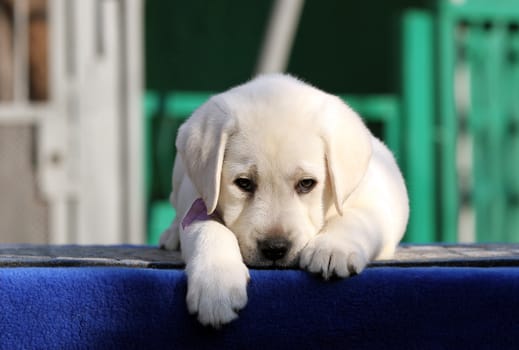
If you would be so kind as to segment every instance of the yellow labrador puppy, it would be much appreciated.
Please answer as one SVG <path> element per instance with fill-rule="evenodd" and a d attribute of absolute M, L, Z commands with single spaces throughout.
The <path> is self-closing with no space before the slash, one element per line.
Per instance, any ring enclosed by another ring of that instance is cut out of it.
<path fill-rule="evenodd" d="M 176 142 L 178 153 L 173 172 L 173 191 L 170 199 L 177 212 L 177 218 L 161 237 L 161 246 L 167 249 L 182 249 L 188 280 L 187 304 L 190 312 L 197 313 L 199 322 L 217 327 L 233 320 L 247 302 L 248 265 L 259 267 L 280 267 L 298 265 L 311 272 L 320 274 L 326 279 L 332 276 L 345 277 L 361 272 L 371 260 L 391 257 L 405 230 L 409 213 L 407 192 L 402 176 L 390 151 L 370 133 L 358 115 L 337 97 L 328 94 L 287 75 L 274 74 L 262 76 L 213 97 L 196 111 L 180 128 Z"/>

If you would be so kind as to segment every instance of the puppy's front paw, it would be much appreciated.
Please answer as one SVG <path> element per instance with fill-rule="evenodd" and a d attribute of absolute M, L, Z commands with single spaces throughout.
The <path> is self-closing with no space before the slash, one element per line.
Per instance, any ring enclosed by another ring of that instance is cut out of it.
<path fill-rule="evenodd" d="M 360 273 L 366 266 L 368 262 L 366 255 L 358 245 L 341 237 L 330 234 L 322 233 L 311 240 L 301 253 L 300 260 L 300 266 L 305 269 L 313 273 L 320 273 L 326 280 L 335 275 L 342 278 L 352 275 Z"/>
<path fill-rule="evenodd" d="M 241 262 L 233 262 L 222 263 L 214 262 L 205 266 L 195 263 L 186 268 L 188 276 L 188 290 L 186 299 L 189 312 L 193 314 L 198 314 L 198 319 L 201 324 L 208 325 L 218 328 L 222 325 L 230 322 L 238 317 L 237 312 L 246 306 L 247 300 L 247 284 L 250 277 L 247 267 Z"/>
<path fill-rule="evenodd" d="M 160 238 L 159 245 L 162 249 L 171 250 L 178 250 L 179 248 L 179 235 L 178 230 L 175 226 L 171 226 L 163 232 Z"/>

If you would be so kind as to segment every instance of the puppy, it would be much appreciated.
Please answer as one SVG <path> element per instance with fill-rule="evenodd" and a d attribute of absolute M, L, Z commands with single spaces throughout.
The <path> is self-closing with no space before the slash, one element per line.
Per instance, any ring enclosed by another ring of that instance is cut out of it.
<path fill-rule="evenodd" d="M 166 249 L 182 249 L 188 281 L 187 304 L 190 313 L 197 313 L 201 324 L 217 327 L 233 320 L 247 302 L 248 267 L 290 267 L 295 265 L 328 279 L 332 276 L 345 277 L 360 273 L 372 259 L 390 258 L 404 233 L 409 212 L 407 191 L 402 176 L 390 151 L 370 133 L 358 115 L 341 100 L 287 75 L 274 74 L 262 76 L 213 97 L 199 108 L 179 129 L 176 145 L 178 153 L 173 172 L 173 190 L 170 199 L 177 212 L 177 218 L 163 234 L 160 243 Z"/>

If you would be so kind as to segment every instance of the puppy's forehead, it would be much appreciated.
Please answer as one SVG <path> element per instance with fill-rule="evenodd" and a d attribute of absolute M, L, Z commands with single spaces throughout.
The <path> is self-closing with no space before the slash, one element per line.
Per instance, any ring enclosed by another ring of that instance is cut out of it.
<path fill-rule="evenodd" d="M 236 126 L 237 134 L 247 138 L 250 143 L 274 143 L 279 146 L 286 145 L 293 145 L 296 147 L 304 143 L 304 139 L 317 135 L 319 113 L 315 101 L 295 99 L 288 95 L 283 98 L 279 96 L 273 99 L 262 97 L 253 100 L 245 99 L 232 108 L 232 112 L 236 119 Z"/>
<path fill-rule="evenodd" d="M 308 174 L 314 174 L 318 176 L 324 169 L 324 145 L 321 139 L 311 130 L 306 133 L 302 133 L 294 130 L 265 129 L 261 125 L 254 132 L 244 131 L 239 131 L 232 135 L 229 141 L 225 156 L 227 165 L 231 167 L 230 171 L 235 174 L 246 174 L 269 173 L 288 176 Z"/>
<path fill-rule="evenodd" d="M 324 143 L 318 133 L 319 128 L 318 123 L 320 107 L 324 100 L 324 93 L 294 80 L 282 80 L 284 86 L 273 86 L 268 80 L 244 85 L 220 96 L 227 110 L 235 121 L 235 129 L 228 141 L 228 146 L 226 152 L 226 160 L 234 164 L 235 169 L 245 169 L 255 166 L 257 171 L 292 171 L 305 168 L 321 168 L 324 163 Z"/>

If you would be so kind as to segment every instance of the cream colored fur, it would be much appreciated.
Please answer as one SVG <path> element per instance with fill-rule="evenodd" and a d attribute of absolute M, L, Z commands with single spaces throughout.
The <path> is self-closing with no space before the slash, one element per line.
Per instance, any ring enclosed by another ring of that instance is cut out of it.
<path fill-rule="evenodd" d="M 249 277 L 247 266 L 292 266 L 296 264 L 327 279 L 333 275 L 344 277 L 361 272 L 371 260 L 391 257 L 405 230 L 409 213 L 407 193 L 402 176 L 390 151 L 369 132 L 358 115 L 337 97 L 330 95 L 287 75 L 274 74 L 263 76 L 213 97 L 196 111 L 179 130 L 176 144 L 178 155 L 174 168 L 171 201 L 177 212 L 177 218 L 161 238 L 161 245 L 168 249 L 182 249 L 188 280 L 187 304 L 190 311 L 197 314 L 201 323 L 218 327 L 235 319 L 247 301 L 246 287 Z M 197 197 L 203 199 L 211 218 L 194 222 L 182 231 L 180 223 Z M 289 243 L 287 253 L 277 260 L 266 259 L 258 243 L 280 238 Z M 234 181 L 240 177 L 253 181 L 255 188 L 252 193 L 241 190 Z M 299 191 L 300 180 L 315 180 L 315 185 L 307 194 Z"/>

